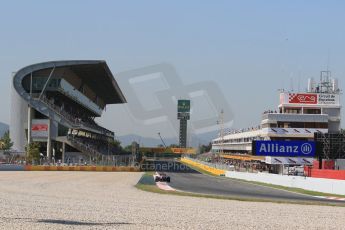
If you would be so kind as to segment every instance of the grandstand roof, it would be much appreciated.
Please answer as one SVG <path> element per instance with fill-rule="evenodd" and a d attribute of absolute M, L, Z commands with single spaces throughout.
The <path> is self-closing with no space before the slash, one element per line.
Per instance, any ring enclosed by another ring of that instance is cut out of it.
<path fill-rule="evenodd" d="M 40 63 L 28 66 L 18 71 L 16 75 L 19 75 L 23 77 L 35 71 L 52 68 L 64 68 L 64 67 L 68 68 L 84 80 L 86 84 L 92 87 L 92 88 L 98 96 L 104 100 L 105 104 L 109 104 L 126 103 L 126 100 L 121 90 L 109 68 L 105 61 L 101 60 L 64 60 L 62 61 L 56 61 Z"/>
<path fill-rule="evenodd" d="M 104 99 L 106 104 L 126 103 L 126 100 L 123 94 L 111 72 L 108 66 L 105 61 L 90 61 L 85 61 L 85 64 L 74 65 L 70 66 L 70 69 L 84 80 L 86 84 L 90 86 L 94 89 L 98 96 Z"/>

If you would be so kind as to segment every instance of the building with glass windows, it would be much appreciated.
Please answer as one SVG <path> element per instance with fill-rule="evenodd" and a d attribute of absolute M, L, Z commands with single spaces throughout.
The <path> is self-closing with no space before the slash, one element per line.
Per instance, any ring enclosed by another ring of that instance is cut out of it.
<path fill-rule="evenodd" d="M 212 141 L 212 147 L 213 151 L 218 151 L 231 153 L 248 154 L 252 154 L 252 142 L 256 140 L 291 141 L 295 140 L 308 141 L 314 140 L 314 133 L 340 133 L 341 116 L 340 91 L 337 80 L 330 77 L 330 71 L 321 71 L 320 82 L 316 84 L 313 79 L 309 79 L 308 84 L 308 88 L 306 92 L 288 92 L 284 91 L 280 92 L 280 102 L 277 108 L 273 110 L 268 110 L 263 113 L 260 126 L 239 130 L 234 130 L 226 133 L 224 132 Z"/>
<path fill-rule="evenodd" d="M 24 153 L 26 145 L 32 142 L 39 142 L 41 151 L 48 161 L 52 159 L 66 162 L 75 155 L 81 154 L 85 160 L 91 161 L 95 157 L 110 153 L 114 150 L 111 144 L 114 137 L 114 132 L 103 127 L 96 122 L 95 118 L 100 117 L 107 105 L 126 103 L 126 100 L 108 66 L 105 61 L 91 60 L 77 61 L 55 61 L 36 64 L 25 67 L 14 74 L 13 81 L 10 134 L 16 151 Z M 72 154 L 68 160 L 65 155 L 66 151 Z"/>

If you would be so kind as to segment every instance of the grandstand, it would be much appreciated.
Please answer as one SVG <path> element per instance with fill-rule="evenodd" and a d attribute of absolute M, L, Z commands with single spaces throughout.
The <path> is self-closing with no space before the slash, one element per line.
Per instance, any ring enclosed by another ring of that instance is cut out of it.
<path fill-rule="evenodd" d="M 98 124 L 94 119 L 101 116 L 107 105 L 127 103 L 125 98 L 105 61 L 92 60 L 82 61 L 56 61 L 36 64 L 25 67 L 14 74 L 13 81 L 10 135 L 14 143 L 14 149 L 23 153 L 26 145 L 32 142 L 40 142 L 40 150 L 48 161 L 57 160 L 67 163 L 81 160 L 91 162 L 96 158 L 116 152 L 116 146 L 112 145 L 114 138 L 114 133 Z"/>
<path fill-rule="evenodd" d="M 280 103 L 275 111 L 271 110 L 265 111 L 262 115 L 261 124 L 255 127 L 233 131 L 227 133 L 221 132 L 219 136 L 212 141 L 212 151 L 247 154 L 252 154 L 252 142 L 258 140 L 289 141 L 293 140 L 298 141 L 313 141 L 315 133 L 319 134 L 334 133 L 336 134 L 340 132 L 341 116 L 341 112 L 340 95 L 341 91 L 338 86 L 338 80 L 331 77 L 330 71 L 321 71 L 320 80 L 318 84 L 312 78 L 308 80 L 307 92 L 294 92 L 282 91 L 279 95 Z"/>

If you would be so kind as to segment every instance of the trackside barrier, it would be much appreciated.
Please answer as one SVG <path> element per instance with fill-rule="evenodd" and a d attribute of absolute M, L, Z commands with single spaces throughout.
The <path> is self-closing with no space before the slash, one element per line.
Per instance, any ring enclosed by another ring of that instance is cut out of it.
<path fill-rule="evenodd" d="M 318 178 L 298 176 L 291 176 L 274 174 L 264 173 L 253 173 L 245 172 L 227 171 L 225 175 L 227 177 L 236 179 L 240 179 L 248 181 L 260 182 L 269 184 L 278 185 L 286 187 L 297 188 L 313 191 L 334 194 L 345 195 L 345 180 L 341 180 Z"/>
<path fill-rule="evenodd" d="M 6 164 L 0 164 L 0 171 L 24 171 L 25 169 L 23 165 Z"/>
<path fill-rule="evenodd" d="M 214 175 L 221 176 L 225 176 L 225 170 L 223 170 L 211 167 L 207 165 L 200 163 L 188 158 L 181 158 L 181 162 L 187 165 L 189 165 L 197 168 L 200 169 L 204 170 Z"/>
<path fill-rule="evenodd" d="M 322 170 L 316 169 L 311 169 L 310 172 L 310 176 L 316 178 L 325 178 L 332 179 L 345 180 L 345 170 L 332 170 L 320 169 Z"/>
<path fill-rule="evenodd" d="M 240 172 L 223 170 L 214 168 L 206 165 L 207 162 L 204 164 L 199 161 L 188 158 L 181 158 L 181 162 L 202 169 L 211 173 L 215 175 L 224 175 L 230 178 L 239 179 L 248 181 L 259 182 L 287 187 L 296 188 L 313 191 L 334 194 L 345 195 L 345 180 L 341 180 L 320 178 L 297 176 L 291 176 L 274 174 L 264 173 L 258 173 Z"/>
<path fill-rule="evenodd" d="M 47 166 L 37 165 L 39 166 L 33 165 L 26 165 L 24 168 L 25 171 L 88 171 L 109 172 L 138 172 L 141 170 L 137 167 L 117 166 L 118 167 L 112 166 Z"/>

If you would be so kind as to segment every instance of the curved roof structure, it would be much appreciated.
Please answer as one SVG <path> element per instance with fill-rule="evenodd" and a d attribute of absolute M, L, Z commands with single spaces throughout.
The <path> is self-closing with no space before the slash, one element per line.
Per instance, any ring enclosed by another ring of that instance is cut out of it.
<path fill-rule="evenodd" d="M 113 76 L 108 66 L 105 61 L 101 60 L 71 60 L 67 61 L 54 61 L 35 64 L 25 67 L 19 70 L 15 75 L 13 79 L 14 86 L 16 90 L 25 100 L 28 96 L 19 88 L 22 88 L 21 84 L 23 79 L 28 75 L 36 71 L 47 69 L 63 67 L 68 68 L 77 75 L 82 78 L 85 83 L 93 87 L 94 91 L 101 97 L 104 99 L 105 104 L 109 104 L 126 103 L 126 100 L 123 94 Z"/>
<path fill-rule="evenodd" d="M 35 96 L 30 94 L 31 89 L 25 88 L 23 83 L 25 78 L 30 78 L 31 75 L 39 74 L 45 84 L 39 91 L 44 91 L 44 88 L 49 82 L 50 77 L 57 77 L 61 79 L 70 78 L 69 81 L 72 81 L 74 85 L 67 83 L 71 92 L 80 94 L 76 97 L 72 95 L 73 100 L 77 100 L 79 95 L 85 100 L 83 101 L 94 106 L 99 107 L 99 112 L 104 109 L 106 104 L 112 104 L 125 103 L 126 100 L 105 61 L 89 60 L 74 60 L 72 61 L 56 61 L 34 64 L 21 69 L 13 76 L 13 86 L 19 96 L 27 102 L 30 106 L 46 116 L 58 122 L 67 127 L 72 127 L 87 128 L 92 131 L 106 133 L 112 133 L 112 132 L 101 127 L 97 127 L 97 129 L 87 124 L 81 124 L 74 119 L 59 113 L 59 108 L 47 104 L 47 100 L 43 100 L 40 96 Z M 85 85 L 92 90 L 94 95 L 102 101 L 102 105 L 95 103 L 96 98 L 88 98 L 77 88 Z M 78 83 L 74 83 L 76 79 L 80 79 Z M 100 112 L 94 116 L 100 116 Z"/>
<path fill-rule="evenodd" d="M 61 143 L 65 143 L 83 153 L 94 154 L 100 153 L 100 149 L 90 147 L 95 140 L 99 140 L 106 141 L 114 138 L 115 133 L 101 126 L 95 121 L 95 117 L 100 117 L 104 109 L 107 104 L 115 104 L 126 103 L 126 100 L 108 66 L 105 61 L 99 60 L 72 60 L 70 61 L 54 61 L 35 64 L 20 69 L 13 77 L 12 111 L 15 115 L 11 122 L 11 135 L 15 143 L 16 149 L 23 151 L 26 142 L 33 139 L 32 132 L 40 131 L 38 126 L 33 127 L 31 122 L 41 122 L 44 127 L 49 127 L 47 132 L 53 141 Z M 79 138 L 90 138 L 88 139 L 67 139 L 76 132 Z M 46 136 L 43 138 L 35 136 L 36 140 L 46 142 Z M 48 144 L 46 149 L 51 149 Z"/>

